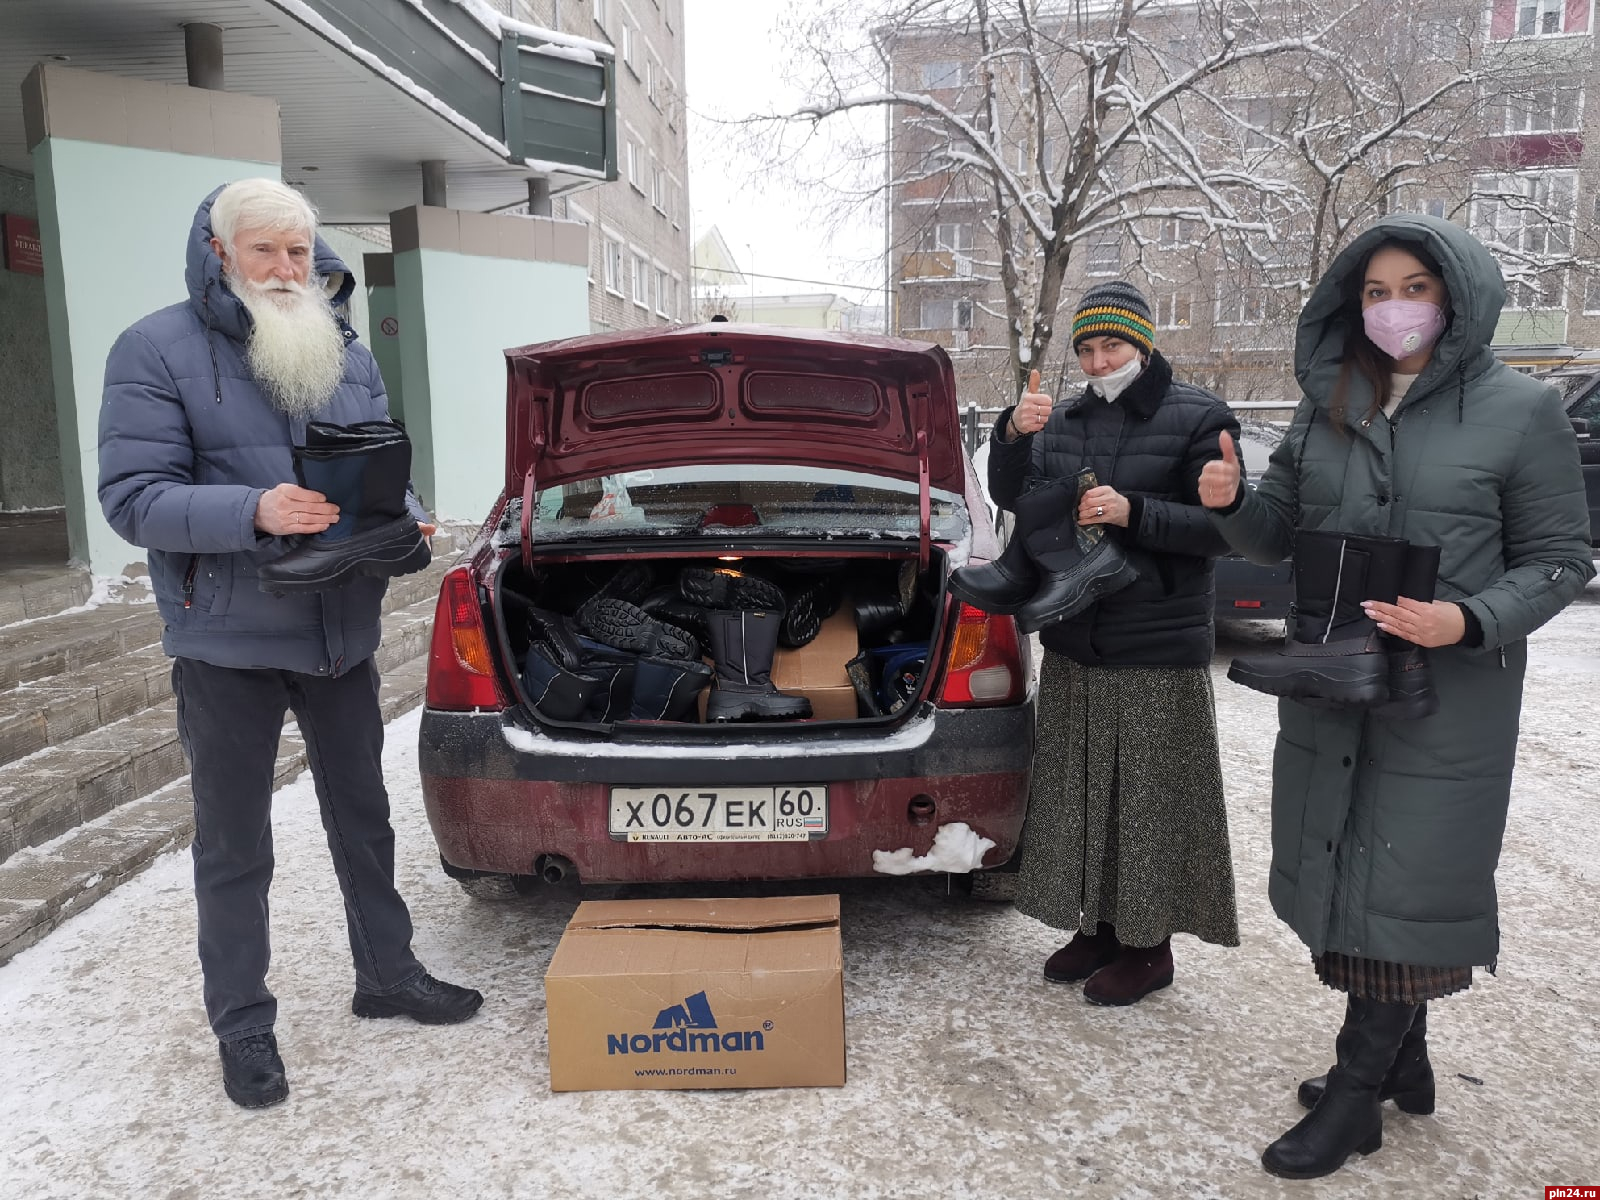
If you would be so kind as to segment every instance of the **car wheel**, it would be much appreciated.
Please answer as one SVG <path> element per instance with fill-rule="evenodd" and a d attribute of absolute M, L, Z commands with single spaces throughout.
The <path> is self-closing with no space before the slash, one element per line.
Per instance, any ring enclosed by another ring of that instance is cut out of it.
<path fill-rule="evenodd" d="M 500 902 L 515 899 L 524 894 L 518 883 L 517 877 L 503 874 L 481 874 L 469 877 L 457 877 L 456 882 L 469 897 L 479 901 Z"/>
<path fill-rule="evenodd" d="M 514 899 L 533 890 L 538 881 L 532 876 L 507 873 L 483 872 L 457 867 L 446 861 L 441 854 L 439 862 L 444 873 L 456 882 L 466 894 L 476 900 L 489 901 L 504 901 Z"/>

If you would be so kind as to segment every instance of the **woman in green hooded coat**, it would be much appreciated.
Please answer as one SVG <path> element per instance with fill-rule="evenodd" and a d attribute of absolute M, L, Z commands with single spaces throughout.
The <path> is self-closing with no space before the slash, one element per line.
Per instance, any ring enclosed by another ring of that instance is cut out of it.
<path fill-rule="evenodd" d="M 1300 316 L 1295 371 L 1305 398 L 1257 487 L 1244 488 L 1231 445 L 1204 471 L 1199 495 L 1230 544 L 1255 562 L 1277 563 L 1295 552 L 1297 528 L 1439 548 L 1435 596 L 1364 604 L 1365 616 L 1389 645 L 1426 646 L 1438 710 L 1404 720 L 1374 709 L 1328 707 L 1282 698 L 1273 772 L 1271 904 L 1309 948 L 1321 981 L 1349 997 L 1332 1070 L 1300 1086 L 1309 1114 L 1262 1155 L 1267 1170 L 1293 1178 L 1330 1174 L 1354 1152 L 1370 1153 L 1381 1146 L 1381 1100 L 1393 1097 L 1407 1112 L 1433 1112 L 1434 1091 L 1425 1038 L 1427 1001 L 1468 988 L 1473 966 L 1494 966 L 1500 950 L 1495 875 L 1507 815 L 1527 654 L 1526 637 L 1576 597 L 1594 575 L 1577 445 L 1555 390 L 1498 362 L 1489 349 L 1506 294 L 1497 263 L 1483 246 L 1457 225 L 1423 216 L 1395 216 L 1364 230 L 1334 261 Z"/>

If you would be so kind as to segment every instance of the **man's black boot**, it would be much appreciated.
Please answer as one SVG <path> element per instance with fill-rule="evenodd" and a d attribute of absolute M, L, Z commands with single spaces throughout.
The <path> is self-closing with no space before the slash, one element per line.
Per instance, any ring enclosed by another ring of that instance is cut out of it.
<path fill-rule="evenodd" d="M 1304 1179 L 1325 1176 L 1339 1169 L 1352 1153 L 1370 1154 L 1381 1148 L 1383 1125 L 1380 1089 L 1397 1056 L 1403 1038 L 1415 1018 L 1417 1005 L 1378 1002 L 1351 996 L 1337 1043 L 1337 1064 L 1328 1074 L 1322 1097 L 1311 1112 L 1263 1151 L 1262 1164 L 1268 1172 L 1285 1178 Z"/>
<path fill-rule="evenodd" d="M 302 486 L 321 493 L 341 510 L 338 521 L 323 532 L 303 539 L 288 553 L 258 567 L 260 586 L 269 592 L 318 591 L 337 587 L 359 574 L 386 578 L 422 570 L 431 562 L 431 550 L 406 505 L 411 462 L 411 444 L 403 429 L 393 422 L 366 422 L 347 427 L 312 421 L 307 429 L 305 446 L 294 449 L 297 479 Z"/>
<path fill-rule="evenodd" d="M 465 1021 L 477 1012 L 484 999 L 478 991 L 440 981 L 422 972 L 397 991 L 378 994 L 364 993 L 357 989 L 352 1002 L 352 1014 L 364 1018 L 386 1018 L 404 1016 L 424 1024 L 453 1024 Z"/>
<path fill-rule="evenodd" d="M 1139 576 L 1118 545 L 1107 536 L 1104 525 L 1078 525 L 1077 506 L 1080 496 L 1096 484 L 1093 470 L 1084 469 L 1072 480 L 1053 480 L 1023 493 L 1015 505 L 1016 524 L 1013 539 L 1021 541 L 1039 573 L 1035 594 L 1015 613 L 1019 629 L 1028 634 L 1074 615 L 1095 602 L 1133 583 Z"/>
<path fill-rule="evenodd" d="M 961 567 L 951 573 L 948 583 L 949 594 L 983 612 L 1004 615 L 1016 614 L 1037 592 L 1039 583 L 1038 571 L 1023 544 L 1021 537 L 1014 532 L 999 558 L 979 566 Z"/>
<path fill-rule="evenodd" d="M 1417 1006 L 1416 1016 L 1402 1041 L 1394 1063 L 1385 1077 L 1379 1092 L 1380 1101 L 1393 1099 L 1401 1111 L 1417 1115 L 1427 1115 L 1435 1112 L 1435 1079 L 1426 1044 L 1427 1008 L 1425 1003 Z M 1302 1107 L 1313 1109 L 1325 1091 L 1327 1075 L 1302 1081 L 1298 1088 L 1297 1097 Z"/>
<path fill-rule="evenodd" d="M 219 1054 L 222 1062 L 225 1093 L 238 1105 L 248 1108 L 266 1107 L 283 1101 L 289 1095 L 286 1074 L 273 1032 L 264 1032 L 232 1040 L 219 1041 Z"/>
<path fill-rule="evenodd" d="M 707 722 L 754 720 L 792 720 L 810 718 L 812 711 L 810 699 L 780 692 L 769 678 L 783 614 L 770 610 L 714 610 L 708 617 L 716 673 L 707 708 Z"/>
<path fill-rule="evenodd" d="M 1388 650 L 1388 666 L 1389 700 L 1377 710 L 1383 716 L 1398 719 L 1417 719 L 1437 713 L 1440 701 L 1434 688 L 1427 649 L 1389 635 L 1383 635 L 1383 642 Z M 1426 603 L 1434 602 L 1440 558 L 1440 547 L 1408 545 L 1398 596 Z"/>
<path fill-rule="evenodd" d="M 1299 530 L 1294 555 L 1295 606 L 1286 643 L 1281 651 L 1233 659 L 1227 674 L 1232 681 L 1268 694 L 1303 701 L 1323 701 L 1341 707 L 1373 708 L 1389 700 L 1389 646 L 1361 605 L 1369 599 L 1393 604 L 1399 593 L 1409 545 L 1404 540 L 1319 530 Z"/>

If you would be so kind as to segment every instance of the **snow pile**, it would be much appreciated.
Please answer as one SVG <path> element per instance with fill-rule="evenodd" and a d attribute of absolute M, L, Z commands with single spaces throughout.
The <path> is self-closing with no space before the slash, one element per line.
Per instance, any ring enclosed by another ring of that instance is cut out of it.
<path fill-rule="evenodd" d="M 928 855 L 918 856 L 908 846 L 894 851 L 874 850 L 874 871 L 891 875 L 903 875 L 921 872 L 969 873 L 981 866 L 984 854 L 996 845 L 992 839 L 981 837 L 963 821 L 940 826 Z"/>

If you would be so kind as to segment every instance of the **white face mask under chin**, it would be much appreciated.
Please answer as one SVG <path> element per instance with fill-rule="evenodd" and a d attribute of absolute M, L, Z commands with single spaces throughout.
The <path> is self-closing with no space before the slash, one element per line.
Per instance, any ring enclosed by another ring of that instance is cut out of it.
<path fill-rule="evenodd" d="M 1088 387 L 1109 402 L 1115 402 L 1137 378 L 1144 368 L 1144 363 L 1136 356 L 1126 363 L 1105 375 L 1088 379 Z"/>

